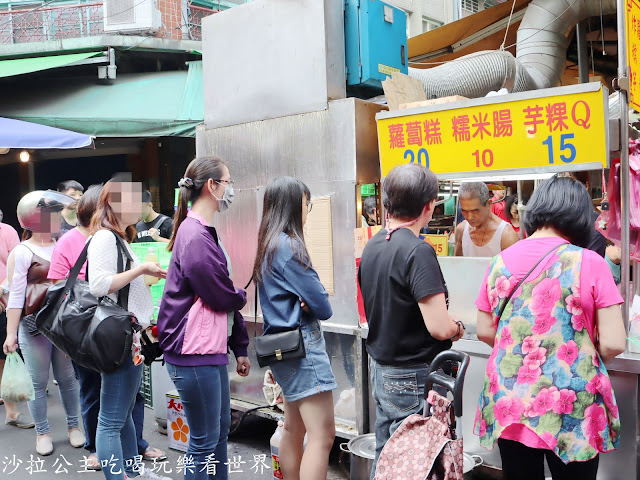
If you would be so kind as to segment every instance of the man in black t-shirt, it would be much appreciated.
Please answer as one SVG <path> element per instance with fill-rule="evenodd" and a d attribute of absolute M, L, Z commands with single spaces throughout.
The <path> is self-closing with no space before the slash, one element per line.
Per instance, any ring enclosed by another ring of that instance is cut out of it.
<path fill-rule="evenodd" d="M 464 326 L 450 316 L 447 310 L 448 292 L 434 249 L 419 238 L 419 231 L 427 226 L 432 217 L 438 192 L 438 180 L 432 172 L 416 164 L 408 164 L 394 168 L 383 182 L 383 204 L 389 216 L 389 225 L 368 242 L 362 255 L 358 276 L 369 326 L 366 348 L 371 360 L 371 388 L 376 407 L 376 455 L 371 477 L 375 477 L 375 464 L 385 443 L 405 418 L 412 414 L 422 411 L 424 403 L 424 390 L 428 365 L 438 353 L 447 349 L 464 334 Z"/>
<path fill-rule="evenodd" d="M 84 192 L 84 187 L 78 182 L 74 180 L 67 180 L 58 184 L 57 191 L 74 199 L 75 201 L 61 211 L 61 223 L 60 232 L 55 235 L 56 240 L 70 230 L 76 227 L 77 221 L 77 209 L 79 201 Z"/>
<path fill-rule="evenodd" d="M 147 190 L 142 193 L 142 219 L 136 225 L 137 234 L 134 242 L 158 242 L 169 243 L 173 230 L 173 224 L 172 219 L 164 215 L 158 213 L 154 210 L 150 191 Z"/>

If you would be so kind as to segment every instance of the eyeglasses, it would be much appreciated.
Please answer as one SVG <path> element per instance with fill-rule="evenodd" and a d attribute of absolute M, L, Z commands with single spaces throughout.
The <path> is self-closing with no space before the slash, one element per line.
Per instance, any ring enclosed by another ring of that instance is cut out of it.
<path fill-rule="evenodd" d="M 232 180 L 213 180 L 217 183 L 223 183 L 228 185 L 232 187 L 234 186 L 234 181 Z"/>
<path fill-rule="evenodd" d="M 307 205 L 308 213 L 311 213 L 313 205 L 313 203 L 312 202 L 308 202 Z"/>

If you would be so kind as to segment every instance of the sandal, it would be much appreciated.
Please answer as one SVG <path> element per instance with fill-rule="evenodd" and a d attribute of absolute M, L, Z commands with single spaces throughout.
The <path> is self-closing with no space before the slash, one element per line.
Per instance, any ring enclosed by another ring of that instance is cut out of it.
<path fill-rule="evenodd" d="M 92 471 L 100 471 L 101 469 L 101 465 L 96 453 L 92 453 L 87 457 L 86 458 L 86 469 Z"/>
<path fill-rule="evenodd" d="M 156 448 L 149 446 L 145 451 L 142 456 L 144 461 L 154 461 L 158 462 L 166 460 L 167 458 L 166 454 L 162 451 Z"/>

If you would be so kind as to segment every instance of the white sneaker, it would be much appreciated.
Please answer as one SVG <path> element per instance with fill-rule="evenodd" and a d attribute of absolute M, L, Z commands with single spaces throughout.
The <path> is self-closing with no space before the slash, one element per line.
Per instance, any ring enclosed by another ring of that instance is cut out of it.
<path fill-rule="evenodd" d="M 148 468 L 145 466 L 141 471 L 139 476 L 133 478 L 132 480 L 138 479 L 143 480 L 173 480 L 169 477 L 163 476 L 161 476 L 152 471 L 152 469 Z"/>

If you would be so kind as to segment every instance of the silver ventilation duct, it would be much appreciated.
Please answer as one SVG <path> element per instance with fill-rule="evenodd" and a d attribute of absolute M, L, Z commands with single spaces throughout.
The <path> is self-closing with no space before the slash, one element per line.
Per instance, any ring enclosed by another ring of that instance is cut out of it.
<path fill-rule="evenodd" d="M 445 96 L 460 95 L 470 98 L 482 97 L 491 91 L 495 91 L 504 88 L 512 92 L 517 92 L 558 86 L 566 65 L 566 52 L 572 32 L 576 24 L 585 19 L 594 16 L 612 14 L 616 12 L 616 0 L 533 0 L 528 6 L 517 33 L 517 46 L 515 59 L 508 51 L 483 51 L 468 55 L 434 68 L 428 69 L 409 68 L 409 75 L 422 81 L 428 98 L 437 98 Z"/>

